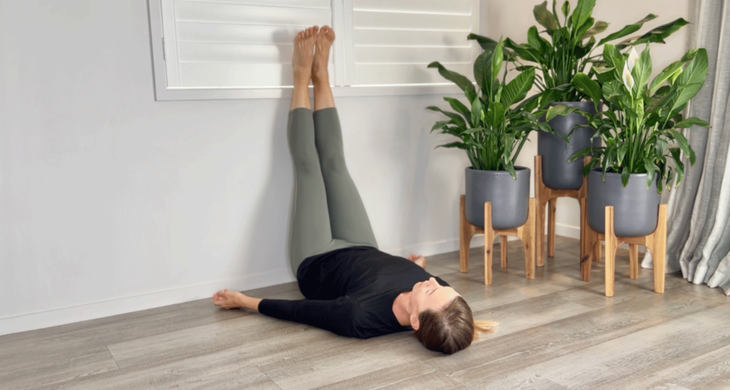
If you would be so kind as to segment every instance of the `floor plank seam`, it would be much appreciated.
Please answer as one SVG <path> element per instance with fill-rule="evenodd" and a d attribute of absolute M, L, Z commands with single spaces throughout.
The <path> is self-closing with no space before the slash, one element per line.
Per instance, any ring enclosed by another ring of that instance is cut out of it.
<path fill-rule="evenodd" d="M 260 368 L 257 364 L 256 366 L 254 367 L 270 381 L 270 383 L 271 383 L 279 389 L 282 390 L 284 390 L 282 386 L 278 383 L 262 370 Z"/>
<path fill-rule="evenodd" d="M 109 351 L 110 355 L 114 361 L 117 367 L 117 369 L 120 369 L 121 367 L 116 359 L 116 358 L 111 350 L 108 345 L 104 347 Z"/>

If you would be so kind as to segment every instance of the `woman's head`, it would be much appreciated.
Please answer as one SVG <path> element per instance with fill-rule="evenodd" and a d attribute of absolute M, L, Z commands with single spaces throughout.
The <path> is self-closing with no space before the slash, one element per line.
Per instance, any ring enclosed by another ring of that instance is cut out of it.
<path fill-rule="evenodd" d="M 477 338 L 479 332 L 491 332 L 496 323 L 484 322 L 475 323 L 471 309 L 463 298 L 452 288 L 438 285 L 433 277 L 426 282 L 421 282 L 414 285 L 411 298 L 412 311 L 411 318 L 411 324 L 417 338 L 427 349 L 447 354 L 451 354 L 466 348 Z"/>

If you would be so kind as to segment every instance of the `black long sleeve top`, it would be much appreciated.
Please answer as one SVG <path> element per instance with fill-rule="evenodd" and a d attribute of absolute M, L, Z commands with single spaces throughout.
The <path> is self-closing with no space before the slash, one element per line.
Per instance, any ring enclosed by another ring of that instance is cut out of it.
<path fill-rule="evenodd" d="M 394 301 L 399 294 L 412 290 L 414 283 L 427 280 L 433 276 L 416 264 L 404 258 L 390 255 L 372 247 L 360 246 L 336 250 L 307 258 L 299 267 L 297 275 L 300 290 L 307 299 L 301 300 L 289 300 L 263 299 L 259 305 L 259 312 L 275 318 L 299 322 L 331 331 L 337 334 L 350 337 L 367 338 L 412 329 L 399 324 L 392 309 Z M 436 278 L 440 285 L 449 286 L 442 279 Z"/>

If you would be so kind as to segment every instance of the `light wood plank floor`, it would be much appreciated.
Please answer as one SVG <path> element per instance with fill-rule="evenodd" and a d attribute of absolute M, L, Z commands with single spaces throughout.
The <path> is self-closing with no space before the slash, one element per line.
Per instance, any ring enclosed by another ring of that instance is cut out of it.
<path fill-rule="evenodd" d="M 446 356 L 426 351 L 409 332 L 365 340 L 343 338 L 322 330 L 238 310 L 224 311 L 203 300 L 47 329 L 0 337 L 0 388 L 67 389 L 214 389 L 218 388 L 289 389 L 325 388 L 330 389 L 514 389 L 730 389 L 730 302 L 720 291 L 687 283 L 679 275 L 667 275 L 665 295 L 652 293 L 652 271 L 642 269 L 638 280 L 629 280 L 627 250 L 620 251 L 617 260 L 616 291 L 614 298 L 603 297 L 603 262 L 594 264 L 591 283 L 579 281 L 578 240 L 558 238 L 555 258 L 549 258 L 547 267 L 537 269 L 535 280 L 525 280 L 523 259 L 518 242 L 509 242 L 510 267 L 500 270 L 497 255 L 492 286 L 483 285 L 483 257 L 479 248 L 472 250 L 470 273 L 458 273 L 458 252 L 429 257 L 427 269 L 453 285 L 471 305 L 476 317 L 500 322 L 499 330 L 456 355 Z M 247 292 L 254 296 L 297 299 L 301 297 L 294 282 Z"/>

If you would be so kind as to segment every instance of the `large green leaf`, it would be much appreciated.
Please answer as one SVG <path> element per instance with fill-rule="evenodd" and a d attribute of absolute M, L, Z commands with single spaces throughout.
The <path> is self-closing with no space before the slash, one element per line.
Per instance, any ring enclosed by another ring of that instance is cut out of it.
<path fill-rule="evenodd" d="M 460 149 L 465 150 L 471 149 L 471 147 L 462 142 L 453 142 L 445 144 L 439 145 L 435 148 L 441 148 L 439 147 L 446 148 L 456 148 Z"/>
<path fill-rule="evenodd" d="M 541 53 L 534 49 L 530 46 L 526 44 L 519 45 L 517 44 L 509 38 L 504 39 L 504 46 L 514 51 L 516 55 L 525 60 L 538 63 L 541 63 L 540 60 L 542 57 Z"/>
<path fill-rule="evenodd" d="M 695 161 L 695 153 L 691 147 L 688 141 L 684 136 L 684 135 L 679 132 L 675 130 L 669 130 L 672 136 L 677 142 L 680 148 L 689 158 L 691 165 L 694 165 Z"/>
<path fill-rule="evenodd" d="M 545 120 L 549 122 L 554 118 L 559 115 L 564 116 L 568 115 L 572 113 L 579 113 L 585 115 L 580 109 L 566 106 L 561 104 L 557 104 L 548 108 Z"/>
<path fill-rule="evenodd" d="M 622 95 L 622 91 L 623 85 L 620 81 L 615 80 L 611 80 L 611 81 L 604 83 L 602 87 L 602 94 L 603 98 L 609 105 L 613 109 L 617 109 L 619 105 L 619 100 Z"/>
<path fill-rule="evenodd" d="M 487 86 L 485 82 L 486 78 L 485 79 L 486 65 L 487 63 L 491 63 L 491 56 L 493 53 L 493 51 L 484 51 L 478 55 L 474 62 L 473 66 L 473 70 L 474 76 L 476 82 L 479 87 L 483 92 L 487 90 Z"/>
<path fill-rule="evenodd" d="M 652 72 L 652 64 L 650 55 L 649 50 L 649 45 L 647 45 L 640 55 L 632 70 L 632 74 L 635 83 L 634 90 L 638 91 L 642 91 L 646 86 L 648 82 L 650 76 Z"/>
<path fill-rule="evenodd" d="M 698 118 L 694 117 L 691 117 L 676 123 L 674 126 L 676 128 L 689 128 L 693 126 L 691 125 L 696 125 L 705 127 L 709 127 L 709 123 Z"/>
<path fill-rule="evenodd" d="M 649 93 L 653 94 L 656 89 L 658 88 L 666 81 L 676 72 L 681 69 L 684 64 L 684 61 L 677 61 L 672 63 L 659 73 L 654 79 L 650 85 L 649 89 Z"/>
<path fill-rule="evenodd" d="M 477 42 L 484 51 L 492 52 L 496 46 L 498 42 L 490 38 L 476 34 L 470 33 L 467 37 L 468 40 L 476 40 Z"/>
<path fill-rule="evenodd" d="M 446 120 L 448 121 L 439 121 L 434 124 L 431 130 L 431 132 L 432 132 L 436 130 L 442 129 L 451 123 L 451 120 Z"/>
<path fill-rule="evenodd" d="M 552 52 L 552 47 L 550 43 L 546 40 L 544 38 L 540 37 L 536 26 L 531 26 L 528 30 L 528 45 L 536 51 L 532 54 L 540 54 L 539 62 L 544 62 L 544 53 L 548 53 Z"/>
<path fill-rule="evenodd" d="M 558 21 L 556 15 L 555 15 L 547 9 L 547 1 L 546 1 L 534 7 L 533 12 L 535 18 L 538 23 L 544 27 L 550 32 L 558 28 Z"/>
<path fill-rule="evenodd" d="M 588 96 L 594 103 L 595 107 L 597 111 L 601 100 L 602 92 L 600 85 L 596 81 L 592 80 L 586 75 L 583 73 L 579 73 L 574 76 L 572 83 L 576 88 L 578 90 Z"/>
<path fill-rule="evenodd" d="M 501 39 L 495 49 L 491 61 L 491 78 L 495 78 L 499 77 L 499 73 L 502 67 L 503 59 L 503 47 Z"/>
<path fill-rule="evenodd" d="M 593 66 L 591 69 L 591 73 L 593 73 L 599 82 L 604 83 L 615 79 L 615 75 L 614 72 L 615 68 L 611 67 L 601 67 Z"/>
<path fill-rule="evenodd" d="M 471 112 L 471 116 L 472 120 L 471 122 L 473 127 L 479 127 L 483 112 L 483 105 L 481 99 L 477 98 L 472 102 Z"/>
<path fill-rule="evenodd" d="M 579 0 L 571 16 L 571 19 L 573 27 L 578 30 L 586 23 L 591 16 L 593 9 L 595 5 L 595 0 Z"/>
<path fill-rule="evenodd" d="M 609 24 L 609 23 L 602 21 L 597 21 L 591 28 L 584 33 L 582 37 L 580 37 L 580 41 L 594 36 L 604 31 L 608 28 Z"/>
<path fill-rule="evenodd" d="M 441 76 L 450 81 L 454 83 L 465 92 L 469 92 L 475 95 L 475 88 L 471 81 L 466 77 L 456 72 L 448 70 L 442 65 L 436 61 L 428 64 L 428 68 L 437 68 Z"/>
<path fill-rule="evenodd" d="M 643 35 L 637 40 L 632 44 L 636 45 L 646 43 L 665 43 L 663 40 L 678 30 L 685 25 L 689 24 L 689 22 L 682 18 L 677 19 L 664 25 L 655 28 Z"/>
<path fill-rule="evenodd" d="M 598 46 L 616 39 L 624 37 L 637 31 L 648 21 L 655 19 L 658 16 L 654 14 L 649 14 L 643 19 L 633 24 L 625 26 L 625 27 L 618 31 L 610 34 L 598 42 Z"/>
<path fill-rule="evenodd" d="M 677 176 L 676 187 L 680 184 L 684 174 L 684 163 L 682 162 L 680 150 L 679 148 L 670 148 L 669 150 L 673 160 L 674 160 L 674 165 Z"/>
<path fill-rule="evenodd" d="M 487 112 L 485 120 L 486 122 L 496 128 L 500 127 L 504 120 L 506 112 L 506 107 L 498 102 L 496 102 L 491 104 Z"/>
<path fill-rule="evenodd" d="M 462 102 L 457 99 L 449 97 L 442 98 L 449 103 L 452 108 L 463 116 L 467 122 L 471 123 L 471 114 L 470 109 L 465 106 Z"/>
<path fill-rule="evenodd" d="M 699 92 L 705 82 L 708 70 L 708 61 L 706 49 L 699 49 L 696 56 L 691 60 L 676 81 L 676 85 L 678 93 L 669 111 L 673 112 L 681 107 Z"/>
<path fill-rule="evenodd" d="M 502 92 L 501 102 L 507 107 L 508 107 L 515 103 L 522 101 L 534 84 L 535 76 L 535 69 L 533 68 L 528 71 L 522 72 L 505 86 Z"/>
<path fill-rule="evenodd" d="M 425 109 L 427 109 L 433 111 L 439 112 L 445 115 L 451 119 L 455 125 L 465 128 L 467 127 L 467 126 L 466 122 L 462 116 L 456 113 L 442 110 L 441 108 L 434 106 L 430 106 Z"/>
<path fill-rule="evenodd" d="M 616 72 L 612 74 L 614 75 L 616 80 L 621 80 L 621 73 L 624 67 L 625 58 L 615 46 L 611 44 L 605 44 L 603 51 L 603 57 L 608 67 L 614 68 Z"/>

